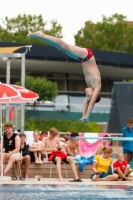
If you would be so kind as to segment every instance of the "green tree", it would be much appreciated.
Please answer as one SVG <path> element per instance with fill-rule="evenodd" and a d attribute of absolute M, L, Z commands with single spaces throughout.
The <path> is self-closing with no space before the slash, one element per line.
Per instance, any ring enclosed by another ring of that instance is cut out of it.
<path fill-rule="evenodd" d="M 113 51 L 133 53 L 133 22 L 129 24 L 126 20 L 126 16 L 124 16 L 119 14 L 115 14 L 108 18 L 103 15 L 102 17 L 102 21 L 95 24 L 91 21 L 87 21 L 85 22 L 85 26 L 78 31 L 78 33 L 74 36 L 76 45 L 78 45 L 84 47 L 88 47 L 92 49 L 99 50 Z"/>
<path fill-rule="evenodd" d="M 56 82 L 52 82 L 47 80 L 44 78 L 38 78 L 40 77 L 35 78 L 31 76 L 26 75 L 25 82 L 25 87 L 30 90 L 36 92 L 38 94 L 39 98 L 38 100 L 50 100 L 50 101 L 54 99 L 57 96 L 58 92 L 58 87 Z M 21 85 L 20 81 L 19 81 L 14 84 L 18 85 Z"/>
<path fill-rule="evenodd" d="M 35 15 L 27 15 L 23 14 L 25 15 L 19 15 L 15 18 L 11 18 L 10 20 L 7 16 L 4 20 L 3 19 L 0 28 L 0 41 L 17 42 L 21 43 L 40 44 L 44 44 L 44 42 L 38 40 L 34 40 L 27 37 L 28 33 L 37 31 L 38 30 L 46 31 L 44 32 L 47 34 L 61 38 L 63 37 L 61 31 L 62 33 L 62 28 L 60 24 L 58 24 L 56 20 L 52 20 L 51 23 L 51 28 L 50 30 L 46 30 L 46 28 L 47 22 L 44 21 L 42 17 L 42 15 L 37 16 Z"/>

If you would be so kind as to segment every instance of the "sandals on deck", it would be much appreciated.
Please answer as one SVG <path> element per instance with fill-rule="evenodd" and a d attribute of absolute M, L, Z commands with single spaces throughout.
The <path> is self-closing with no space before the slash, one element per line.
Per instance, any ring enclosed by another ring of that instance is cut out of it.
<path fill-rule="evenodd" d="M 25 178 L 21 176 L 19 179 L 20 180 L 25 180 Z"/>
<path fill-rule="evenodd" d="M 16 177 L 12 177 L 12 180 L 17 180 L 19 179 L 15 176 Z"/>
<path fill-rule="evenodd" d="M 78 178 L 78 179 L 69 180 L 69 182 L 84 182 L 82 180 Z"/>
<path fill-rule="evenodd" d="M 17 178 L 16 176 L 11 178 L 13 179 L 11 180 L 25 180 L 25 178 L 23 177 Z"/>

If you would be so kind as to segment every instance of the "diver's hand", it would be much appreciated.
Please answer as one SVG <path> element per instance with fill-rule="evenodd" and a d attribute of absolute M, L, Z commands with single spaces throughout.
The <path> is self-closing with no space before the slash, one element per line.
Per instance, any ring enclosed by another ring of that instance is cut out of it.
<path fill-rule="evenodd" d="M 82 119 L 78 119 L 84 123 L 88 123 L 89 121 L 89 119 L 85 117 L 80 118 Z"/>

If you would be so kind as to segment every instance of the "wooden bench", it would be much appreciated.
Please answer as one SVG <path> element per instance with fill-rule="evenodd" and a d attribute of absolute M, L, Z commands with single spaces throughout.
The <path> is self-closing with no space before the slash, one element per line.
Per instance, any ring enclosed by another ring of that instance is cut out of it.
<path fill-rule="evenodd" d="M 31 163 L 29 169 L 29 177 L 32 178 L 36 175 L 42 175 L 43 178 L 49 178 L 50 176 L 50 163 L 45 163 L 41 165 L 33 163 Z M 89 164 L 85 165 L 84 170 L 82 173 L 79 169 L 79 164 L 76 164 L 77 173 L 79 177 L 79 178 L 84 179 L 89 179 L 90 177 L 91 172 L 92 174 L 92 164 Z M 66 164 L 68 176 L 68 178 L 73 178 L 73 174 L 71 169 L 70 164 Z M 119 146 L 115 146 L 111 147 L 113 149 L 113 153 L 117 154 L 117 153 L 121 152 L 122 154 L 122 148 L 121 146 L 117 147 Z M 52 176 L 50 177 L 55 178 L 56 178 L 56 167 L 53 163 L 52 169 L 53 168 L 52 172 Z M 7 177 L 8 176 L 14 177 L 14 168 L 12 167 L 10 171 L 7 173 Z M 25 164 L 22 164 L 21 169 L 23 177 L 24 176 L 25 170 Z M 66 176 L 64 168 L 64 166 L 62 166 L 62 175 L 65 179 Z"/>
<path fill-rule="evenodd" d="M 50 163 L 46 163 L 39 165 L 40 164 L 31 163 L 29 169 L 29 178 L 33 178 L 36 175 L 40 175 L 44 178 L 49 178 L 50 176 Z M 79 164 L 76 164 L 77 173 L 79 177 L 79 178 L 84 179 L 89 179 L 90 177 L 91 172 L 92 174 L 92 164 L 89 164 L 85 165 L 84 170 L 82 173 L 79 169 Z M 74 178 L 73 175 L 70 164 L 66 164 L 67 171 L 68 175 L 68 178 Z M 56 167 L 53 163 L 52 166 L 53 164 L 52 169 L 52 176 L 50 177 L 55 178 L 56 178 Z M 7 176 L 15 177 L 14 176 L 14 168 L 12 167 L 7 174 Z M 22 164 L 21 167 L 21 171 L 23 176 L 24 176 L 25 170 L 25 164 Z M 65 178 L 66 176 L 63 164 L 62 164 L 61 168 L 62 172 L 62 176 Z"/>

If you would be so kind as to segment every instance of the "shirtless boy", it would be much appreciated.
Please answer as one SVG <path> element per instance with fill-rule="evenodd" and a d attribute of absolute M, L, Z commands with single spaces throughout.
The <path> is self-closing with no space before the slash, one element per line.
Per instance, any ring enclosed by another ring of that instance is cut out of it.
<path fill-rule="evenodd" d="M 101 76 L 97 66 L 96 63 L 93 53 L 90 49 L 86 48 L 82 48 L 77 46 L 67 44 L 59 38 L 58 38 L 44 34 L 42 31 L 37 31 L 37 32 L 29 34 L 28 36 L 29 38 L 38 39 L 43 41 L 53 46 L 59 50 L 63 52 L 74 59 L 79 61 L 80 62 L 81 62 L 86 83 L 88 87 L 88 88 L 85 89 L 86 97 L 84 102 L 83 115 L 81 119 L 79 119 L 85 123 L 86 123 L 89 121 L 89 117 L 92 110 L 96 102 L 99 102 L 101 98 L 99 92 L 100 94 L 101 86 Z"/>
<path fill-rule="evenodd" d="M 56 137 L 59 133 L 57 129 L 53 127 L 53 128 L 50 129 L 50 135 L 48 137 L 44 137 L 42 141 L 42 152 L 46 151 L 48 154 L 48 156 L 49 158 L 52 153 L 52 152 L 56 152 L 58 151 L 62 152 L 62 146 L 61 146 L 59 141 L 57 137 Z M 71 167 L 74 177 L 73 183 L 74 182 L 81 182 L 81 179 L 78 178 L 76 169 L 75 165 L 74 160 L 73 158 L 66 155 L 66 158 L 62 160 L 63 162 L 70 163 Z M 58 176 L 59 177 L 59 181 L 64 181 L 64 180 L 61 174 L 61 158 L 57 156 L 54 156 L 52 160 L 56 165 Z"/>
<path fill-rule="evenodd" d="M 77 140 L 71 140 L 71 139 L 67 141 L 67 146 L 69 147 L 65 150 L 67 150 L 67 154 L 70 155 L 70 156 L 74 154 L 81 155 L 81 151 L 79 141 Z M 78 133 L 74 132 L 72 132 L 71 135 L 71 137 L 77 137 L 80 135 Z"/>

